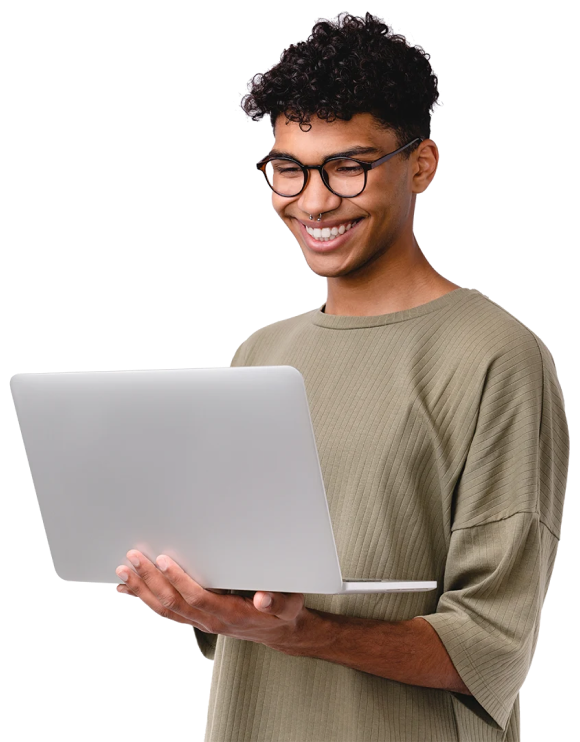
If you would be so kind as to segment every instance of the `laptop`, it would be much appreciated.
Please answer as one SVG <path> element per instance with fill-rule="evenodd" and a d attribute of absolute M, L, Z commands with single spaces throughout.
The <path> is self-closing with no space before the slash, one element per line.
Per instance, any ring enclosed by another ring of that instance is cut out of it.
<path fill-rule="evenodd" d="M 404 575 L 378 575 L 365 579 L 342 578 L 303 376 L 293 365 L 155 370 L 35 373 L 18 373 L 10 379 L 11 392 L 55 571 L 65 581 L 121 583 L 115 571 L 122 562 L 131 568 L 125 552 L 136 548 L 153 561 L 160 552 L 170 555 L 198 584 L 207 589 L 335 594 L 423 591 L 436 589 L 436 581 L 407 581 Z"/>

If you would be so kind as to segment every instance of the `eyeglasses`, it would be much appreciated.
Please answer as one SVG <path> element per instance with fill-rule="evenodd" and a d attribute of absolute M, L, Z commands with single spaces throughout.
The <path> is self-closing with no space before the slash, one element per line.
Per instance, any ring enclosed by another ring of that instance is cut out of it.
<path fill-rule="evenodd" d="M 417 142 L 421 142 L 425 139 L 420 137 L 414 139 L 405 145 L 371 162 L 367 162 L 352 158 L 345 158 L 341 156 L 333 156 L 328 158 L 320 165 L 304 165 L 296 159 L 285 156 L 268 157 L 256 164 L 257 169 L 262 171 L 270 188 L 280 196 L 292 198 L 298 196 L 305 188 L 308 180 L 309 170 L 318 170 L 325 185 L 332 193 L 343 198 L 350 198 L 360 195 L 366 187 L 368 171 L 377 167 Z"/>

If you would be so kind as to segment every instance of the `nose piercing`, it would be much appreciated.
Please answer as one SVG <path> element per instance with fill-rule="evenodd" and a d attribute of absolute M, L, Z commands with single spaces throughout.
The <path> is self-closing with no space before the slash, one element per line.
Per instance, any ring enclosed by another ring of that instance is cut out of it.
<path fill-rule="evenodd" d="M 318 218 L 317 221 L 320 221 L 321 219 L 322 213 L 320 213 Z M 313 218 L 311 214 L 309 214 L 309 219 L 312 220 Z"/>

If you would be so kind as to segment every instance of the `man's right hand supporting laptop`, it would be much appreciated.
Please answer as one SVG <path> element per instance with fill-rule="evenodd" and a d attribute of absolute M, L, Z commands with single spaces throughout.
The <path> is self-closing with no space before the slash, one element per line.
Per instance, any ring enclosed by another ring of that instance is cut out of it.
<path fill-rule="evenodd" d="M 257 591 L 252 598 L 204 589 L 188 575 L 171 559 L 163 555 L 157 559 L 158 567 L 136 550 L 130 550 L 127 555 L 137 572 L 128 572 L 125 591 L 138 597 L 160 616 L 182 623 L 188 623 L 203 631 L 260 643 L 288 655 L 322 659 L 385 678 L 413 685 L 443 689 L 471 695 L 455 668 L 436 631 L 420 617 L 405 621 L 393 622 L 334 614 L 304 607 L 304 594 Z M 168 566 L 161 572 L 163 560 Z"/>

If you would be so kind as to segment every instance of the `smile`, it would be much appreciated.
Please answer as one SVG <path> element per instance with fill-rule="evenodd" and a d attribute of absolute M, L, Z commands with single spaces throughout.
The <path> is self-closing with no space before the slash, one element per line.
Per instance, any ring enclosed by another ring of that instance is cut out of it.
<path fill-rule="evenodd" d="M 299 228 L 303 235 L 306 243 L 314 252 L 328 252 L 338 248 L 349 239 L 352 232 L 356 230 L 359 224 L 365 217 L 343 223 L 331 228 L 307 227 L 302 222 L 298 221 Z"/>

